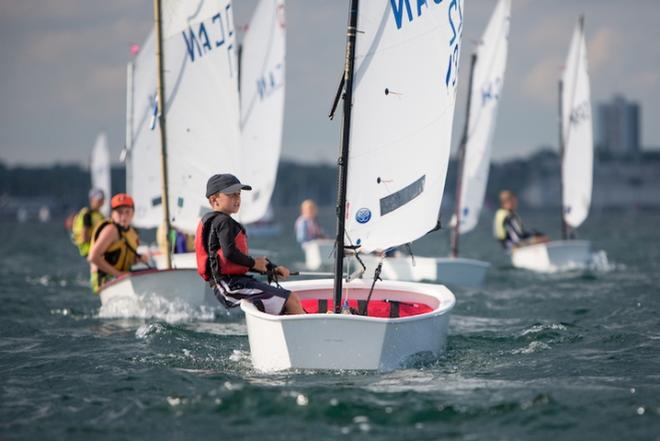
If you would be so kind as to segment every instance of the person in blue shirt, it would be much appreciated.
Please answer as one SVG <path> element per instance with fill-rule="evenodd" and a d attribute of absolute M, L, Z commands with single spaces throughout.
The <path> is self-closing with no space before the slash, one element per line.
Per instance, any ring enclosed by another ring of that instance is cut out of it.
<path fill-rule="evenodd" d="M 316 239 L 323 239 L 327 237 L 324 233 L 317 219 L 317 207 L 314 201 L 310 199 L 306 199 L 301 204 L 300 209 L 301 213 L 295 223 L 296 240 L 301 244 Z"/>

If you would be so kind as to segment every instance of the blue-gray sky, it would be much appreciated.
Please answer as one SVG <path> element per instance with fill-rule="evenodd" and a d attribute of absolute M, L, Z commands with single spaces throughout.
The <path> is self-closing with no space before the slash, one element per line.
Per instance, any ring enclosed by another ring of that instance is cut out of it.
<path fill-rule="evenodd" d="M 125 67 L 130 58 L 129 45 L 142 42 L 152 26 L 152 2 L 131 0 L 1 0 L 0 10 L 0 161 L 13 165 L 19 164 L 86 163 L 97 133 L 103 130 L 108 133 L 113 158 L 117 158 L 124 142 L 125 95 Z M 593 102 L 609 99 L 617 91 L 642 104 L 642 145 L 660 147 L 660 38 L 657 21 L 660 16 L 660 0 L 513 0 L 508 64 L 494 144 L 494 160 L 528 155 L 542 145 L 557 145 L 556 83 L 578 15 L 585 12 Z M 342 69 L 348 0 L 287 0 L 287 89 L 283 152 L 284 158 L 307 162 L 335 162 L 339 137 L 339 123 L 327 121 L 327 115 Z M 473 41 L 479 38 L 495 4 L 495 0 L 465 0 L 465 29 L 457 116 L 454 126 L 455 142 L 463 119 L 467 70 L 465 66 Z M 234 11 L 237 28 L 248 22 L 257 0 L 234 0 Z"/>

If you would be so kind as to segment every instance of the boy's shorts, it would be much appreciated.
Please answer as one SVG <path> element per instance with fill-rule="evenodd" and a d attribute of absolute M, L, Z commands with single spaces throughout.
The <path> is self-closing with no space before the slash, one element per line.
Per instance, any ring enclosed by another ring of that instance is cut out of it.
<path fill-rule="evenodd" d="M 227 308 L 237 307 L 241 299 L 247 299 L 253 303 L 260 311 L 275 315 L 279 315 L 283 314 L 285 304 L 291 292 L 285 289 L 263 283 L 249 276 L 227 276 L 222 278 L 214 288 L 214 292 L 219 301 Z"/>

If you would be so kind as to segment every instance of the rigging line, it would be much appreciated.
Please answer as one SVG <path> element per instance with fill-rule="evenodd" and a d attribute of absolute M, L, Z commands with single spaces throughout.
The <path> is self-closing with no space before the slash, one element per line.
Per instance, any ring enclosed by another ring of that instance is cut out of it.
<path fill-rule="evenodd" d="M 380 277 L 384 255 L 383 255 L 378 265 L 375 270 L 371 285 L 370 290 L 365 303 L 363 307 L 358 312 L 359 316 L 360 315 L 368 316 L 368 305 L 372 296 L 375 286 L 376 282 L 380 280 L 382 281 L 381 277 Z"/>

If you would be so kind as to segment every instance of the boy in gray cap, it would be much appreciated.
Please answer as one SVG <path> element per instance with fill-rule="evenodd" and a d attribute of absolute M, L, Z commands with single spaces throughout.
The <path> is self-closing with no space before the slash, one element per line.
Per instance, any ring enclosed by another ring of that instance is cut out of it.
<path fill-rule="evenodd" d="M 241 190 L 251 190 L 251 186 L 242 184 L 233 174 L 215 174 L 208 180 L 206 194 L 213 211 L 204 216 L 198 226 L 195 240 L 198 274 L 211 285 L 217 298 L 227 307 L 237 307 L 241 299 L 249 299 L 260 311 L 276 315 L 285 314 L 305 314 L 298 296 L 283 288 L 272 286 L 256 280 L 247 274 L 248 270 L 263 273 L 273 271 L 285 280 L 290 273 L 287 267 L 271 265 L 265 257 L 252 258 L 248 253 L 247 235 L 243 226 L 230 216 L 240 210 Z"/>

